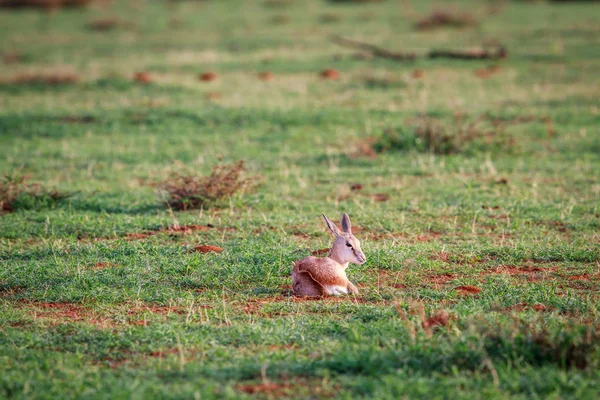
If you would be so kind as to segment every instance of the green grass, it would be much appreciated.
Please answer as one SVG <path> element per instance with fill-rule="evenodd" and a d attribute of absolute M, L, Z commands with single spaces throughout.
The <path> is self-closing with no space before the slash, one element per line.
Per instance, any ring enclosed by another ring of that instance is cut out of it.
<path fill-rule="evenodd" d="M 487 15 L 485 2 L 457 1 L 456 8 L 472 12 L 481 22 L 470 28 L 415 31 L 414 22 L 435 7 L 432 2 L 415 2 L 409 11 L 402 2 L 252 1 L 114 1 L 109 5 L 47 13 L 0 10 L 0 51 L 19 51 L 22 62 L 0 65 L 0 174 L 25 174 L 44 189 L 69 196 L 25 196 L 15 203 L 15 212 L 0 214 L 0 397 L 17 398 L 321 398 L 597 398 L 600 388 L 600 120 L 598 80 L 600 39 L 594 3 L 507 2 L 498 14 Z M 348 211 L 368 260 L 365 265 L 349 267 L 348 276 L 360 289 L 360 296 L 304 301 L 290 296 L 292 262 L 331 244 L 319 213 L 335 219 Z M 213 165 L 244 160 L 249 175 L 262 177 L 260 186 L 209 209 L 175 212 L 161 203 L 156 184 L 185 169 L 208 175 Z M 474 73 L 496 62 L 417 59 L 406 63 L 354 57 L 354 51 L 332 44 L 332 33 L 419 55 L 433 49 L 464 49 L 497 39 L 509 52 L 499 69 L 485 80 Z M 502 147 L 480 138 L 451 155 L 430 154 L 413 129 L 425 115 L 453 132 L 459 114 L 467 121 L 485 117 L 484 132 L 502 136 Z M 80 80 L 59 86 L 13 83 L 18 74 L 73 71 Z M 420 323 L 441 309 L 450 312 L 449 325 L 426 331 Z M 92 32 L 87 23 L 107 17 L 122 21 L 110 32 Z M 145 85 L 131 80 L 138 71 L 149 71 L 155 82 Z M 192 251 L 201 243 L 225 248 L 221 254 Z M 318 73 L 330 67 L 341 72 L 338 80 L 323 80 Z M 183 232 L 168 228 L 174 225 L 201 225 L 210 227 Z M 218 80 L 202 83 L 196 76 L 214 70 Z M 462 294 L 458 286 L 474 286 L 482 290 L 474 295 Z M 365 146 L 385 143 L 385 152 L 365 152 Z M 262 82 L 256 74 L 271 70 L 274 79 Z"/>

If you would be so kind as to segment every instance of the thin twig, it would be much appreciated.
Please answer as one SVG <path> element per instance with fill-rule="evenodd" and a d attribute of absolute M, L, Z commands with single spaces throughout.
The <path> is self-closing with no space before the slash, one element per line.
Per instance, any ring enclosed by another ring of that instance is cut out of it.
<path fill-rule="evenodd" d="M 345 38 L 337 35 L 333 35 L 332 40 L 337 44 L 343 46 L 357 48 L 368 52 L 377 57 L 391 59 L 397 61 L 410 61 L 415 59 L 416 55 L 413 53 L 393 52 L 383 48 L 367 43 Z"/>

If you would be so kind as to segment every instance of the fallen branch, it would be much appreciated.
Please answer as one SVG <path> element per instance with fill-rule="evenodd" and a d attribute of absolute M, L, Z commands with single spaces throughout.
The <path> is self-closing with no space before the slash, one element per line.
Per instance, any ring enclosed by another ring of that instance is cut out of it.
<path fill-rule="evenodd" d="M 357 48 L 368 52 L 372 55 L 377 57 L 395 60 L 398 61 L 407 61 L 414 60 L 417 56 L 413 53 L 409 53 L 393 52 L 374 45 L 362 42 L 341 37 L 337 35 L 333 35 L 332 38 L 334 42 L 342 46 Z"/>
<path fill-rule="evenodd" d="M 342 46 L 356 48 L 369 53 L 373 56 L 398 61 L 414 61 L 417 57 L 415 53 L 394 52 L 371 44 L 342 37 L 334 34 L 331 39 L 337 44 Z M 504 47 L 500 46 L 492 50 L 470 50 L 466 51 L 452 50 L 433 50 L 423 57 L 427 58 L 445 58 L 469 60 L 494 59 L 501 59 L 507 57 L 507 52 Z"/>
<path fill-rule="evenodd" d="M 446 58 L 468 60 L 495 59 L 501 59 L 507 57 L 507 53 L 504 47 L 500 46 L 493 50 L 483 50 L 485 49 L 477 50 L 460 51 L 454 50 L 432 50 L 428 55 L 429 58 Z"/>

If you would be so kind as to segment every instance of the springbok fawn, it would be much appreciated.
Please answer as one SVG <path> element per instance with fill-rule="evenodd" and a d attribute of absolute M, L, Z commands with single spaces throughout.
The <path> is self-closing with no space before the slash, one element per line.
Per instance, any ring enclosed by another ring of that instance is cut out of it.
<path fill-rule="evenodd" d="M 359 240 L 352 235 L 350 218 L 345 212 L 341 220 L 342 231 L 323 214 L 324 219 L 329 229 L 335 237 L 333 245 L 327 257 L 322 258 L 310 256 L 295 262 L 292 274 L 293 292 L 295 296 L 309 296 L 314 297 L 326 295 L 338 295 L 350 293 L 358 294 L 358 290 L 348 279 L 345 272 L 349 263 L 362 264 L 366 262 L 366 258 L 361 249 Z"/>

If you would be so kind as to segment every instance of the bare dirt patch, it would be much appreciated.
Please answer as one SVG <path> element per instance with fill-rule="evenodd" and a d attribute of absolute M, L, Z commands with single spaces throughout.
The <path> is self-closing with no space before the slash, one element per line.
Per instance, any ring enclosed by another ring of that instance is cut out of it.
<path fill-rule="evenodd" d="M 186 314 L 187 310 L 180 306 L 169 306 L 146 304 L 140 305 L 132 305 L 128 311 L 128 314 L 133 315 L 138 315 L 147 312 L 152 314 L 167 315 L 173 314 L 182 315 Z"/>
<path fill-rule="evenodd" d="M 279 397 L 283 397 L 289 395 L 292 389 L 292 385 L 288 383 L 278 383 L 268 382 L 270 383 L 249 384 L 243 385 L 239 385 L 235 386 L 236 389 L 245 393 L 250 394 L 267 394 L 271 396 Z"/>
<path fill-rule="evenodd" d="M 169 355 L 175 355 L 180 353 L 179 349 L 177 348 L 172 348 L 168 349 L 156 351 L 155 351 L 148 353 L 148 356 L 156 358 L 164 358 L 168 356 Z"/>
<path fill-rule="evenodd" d="M 145 71 L 142 71 L 134 73 L 133 80 L 137 82 L 145 84 L 152 83 L 153 81 L 152 75 L 149 72 Z"/>
<path fill-rule="evenodd" d="M 258 76 L 259 79 L 265 81 L 270 81 L 274 79 L 274 75 L 273 73 L 268 71 L 264 71 L 259 73 Z"/>
<path fill-rule="evenodd" d="M 326 69 L 320 72 L 320 76 L 325 79 L 332 80 L 336 80 L 340 78 L 340 74 L 337 70 L 333 69 Z"/>
<path fill-rule="evenodd" d="M 567 279 L 570 281 L 590 281 L 591 279 L 591 278 L 590 274 L 586 273 L 585 274 L 577 275 L 573 275 L 568 277 Z"/>
<path fill-rule="evenodd" d="M 199 252 L 204 254 L 212 252 L 219 253 L 221 253 L 224 249 L 220 247 L 212 245 L 200 245 L 194 247 L 194 251 Z"/>
<path fill-rule="evenodd" d="M 421 69 L 416 69 L 412 71 L 411 76 L 414 79 L 422 79 L 424 76 L 425 75 L 423 70 Z"/>
<path fill-rule="evenodd" d="M 311 237 L 308 233 L 297 230 L 295 230 L 290 233 L 296 237 L 303 239 L 310 239 Z"/>
<path fill-rule="evenodd" d="M 382 193 L 377 193 L 372 195 L 371 196 L 371 197 L 374 201 L 379 202 L 387 202 L 389 199 L 389 195 Z"/>
<path fill-rule="evenodd" d="M 465 295 L 474 295 L 479 293 L 483 290 L 480 288 L 475 286 L 465 285 L 463 286 L 459 286 L 454 289 L 460 294 Z"/>
<path fill-rule="evenodd" d="M 497 65 L 491 65 L 493 66 L 488 66 L 488 67 L 475 70 L 475 75 L 480 78 L 485 79 L 489 78 L 494 75 L 501 71 L 501 67 Z"/>
<path fill-rule="evenodd" d="M 526 267 L 520 268 L 515 266 L 507 265 L 499 266 L 486 273 L 491 274 L 506 274 L 510 275 L 527 274 L 535 273 L 545 271 L 541 268 L 535 267 Z"/>
<path fill-rule="evenodd" d="M 201 81 L 208 82 L 213 81 L 217 79 L 217 74 L 214 72 L 212 72 L 208 71 L 210 72 L 205 72 L 199 75 L 199 80 Z"/>
<path fill-rule="evenodd" d="M 437 286 L 440 286 L 445 284 L 457 278 L 457 275 L 448 273 L 444 273 L 446 274 L 438 275 L 431 275 L 426 278 L 426 281 Z"/>
<path fill-rule="evenodd" d="M 29 306 L 31 315 L 36 319 L 42 319 L 50 321 L 54 325 L 58 325 L 66 323 L 83 322 L 95 325 L 102 328 L 106 328 L 114 326 L 114 322 L 109 318 L 102 316 L 96 315 L 93 311 L 79 303 L 57 302 L 21 302 L 21 304 Z"/>
<path fill-rule="evenodd" d="M 90 267 L 92 268 L 90 269 L 102 270 L 100 269 L 113 268 L 118 267 L 118 264 L 111 263 L 107 262 L 99 262 Z"/>
<path fill-rule="evenodd" d="M 541 268 L 534 265 L 527 265 L 519 267 L 511 265 L 504 265 L 483 271 L 479 274 L 480 276 L 499 275 L 505 275 L 519 277 L 525 277 L 528 282 L 536 282 L 549 279 L 548 274 L 551 273 L 556 272 L 557 268 L 553 267 Z"/>
<path fill-rule="evenodd" d="M 432 241 L 441 238 L 443 233 L 431 231 L 417 236 L 416 240 L 420 242 L 427 242 Z"/>

